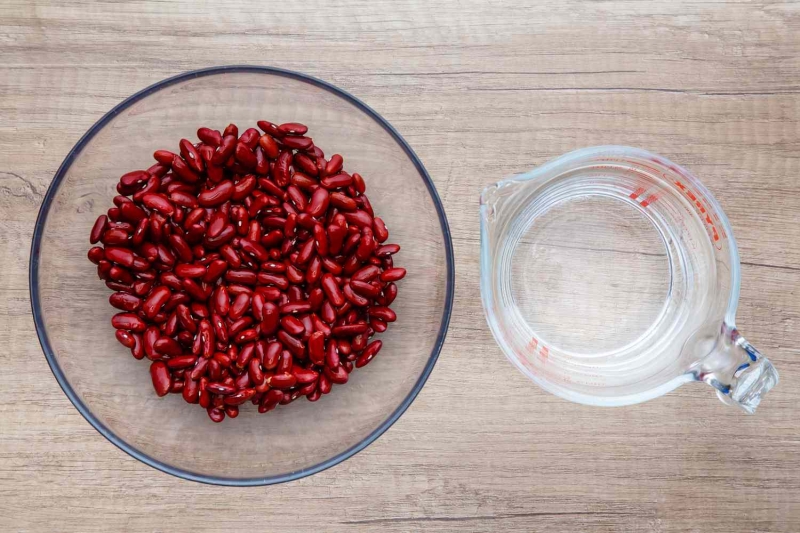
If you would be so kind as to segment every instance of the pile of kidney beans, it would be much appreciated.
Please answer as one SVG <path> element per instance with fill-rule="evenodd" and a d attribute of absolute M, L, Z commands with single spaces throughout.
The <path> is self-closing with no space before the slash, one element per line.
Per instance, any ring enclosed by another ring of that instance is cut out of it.
<path fill-rule="evenodd" d="M 178 154 L 162 149 L 154 153 L 156 165 L 121 176 L 112 208 L 98 218 L 89 235 L 93 246 L 87 256 L 97 267 L 98 274 L 114 292 L 108 301 L 121 311 L 111 319 L 118 340 L 138 359 L 149 358 L 153 386 L 158 395 L 181 394 L 186 402 L 201 405 L 215 423 L 238 415 L 240 405 L 250 400 L 262 414 L 303 396 L 313 402 L 329 392 L 334 384 L 346 384 L 351 370 L 368 364 L 382 348 L 382 341 L 369 339 L 397 319 L 389 306 L 397 296 L 397 282 L 407 271 L 394 267 L 392 256 L 401 249 L 397 244 L 385 244 L 389 235 L 384 222 L 373 213 L 361 175 L 343 171 L 343 158 L 336 153 L 328 161 L 301 124 L 258 121 L 259 130 L 250 127 L 240 135 L 234 123 L 221 132 L 204 127 L 197 130 L 198 144 L 182 138 Z"/>

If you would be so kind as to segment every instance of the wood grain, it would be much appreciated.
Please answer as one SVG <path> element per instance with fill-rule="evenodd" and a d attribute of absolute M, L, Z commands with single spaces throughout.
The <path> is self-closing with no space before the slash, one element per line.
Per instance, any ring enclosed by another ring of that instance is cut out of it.
<path fill-rule="evenodd" d="M 793 2 L 684 1 L 392 2 L 385 0 L 336 2 L 103 2 L 6 0 L 0 6 L 0 359 L 4 377 L 0 395 L 0 528 L 4 531 L 240 531 L 454 531 L 795 532 L 800 530 L 800 443 L 798 339 L 800 332 L 800 86 L 800 4 Z M 236 63 L 270 65 L 303 71 L 334 83 L 363 99 L 391 122 L 416 150 L 434 179 L 450 219 L 456 255 L 457 282 L 454 318 L 438 365 L 412 408 L 377 442 L 344 464 L 298 482 L 265 488 L 227 489 L 182 481 L 142 465 L 107 442 L 73 408 L 50 373 L 33 329 L 27 283 L 28 254 L 34 220 L 43 194 L 68 150 L 103 113 L 132 93 L 163 78 L 189 69 Z M 738 325 L 781 371 L 781 381 L 753 418 L 721 405 L 707 388 L 688 386 L 648 404 L 606 411 L 570 404 L 538 390 L 504 360 L 485 324 L 478 296 L 478 195 L 484 186 L 577 147 L 613 143 L 639 145 L 682 163 L 699 175 L 725 208 L 739 241 L 744 271 Z"/>

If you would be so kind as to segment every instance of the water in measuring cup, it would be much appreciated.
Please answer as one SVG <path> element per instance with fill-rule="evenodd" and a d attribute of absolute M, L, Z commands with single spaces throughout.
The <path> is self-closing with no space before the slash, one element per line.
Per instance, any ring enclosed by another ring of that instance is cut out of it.
<path fill-rule="evenodd" d="M 589 354 L 621 348 L 643 335 L 663 311 L 670 288 L 670 272 L 668 255 L 662 236 L 642 213 L 627 203 L 610 197 L 588 195 L 559 202 L 537 218 L 520 239 L 512 259 L 511 272 L 512 291 L 521 315 L 546 344 L 577 354 Z"/>
<path fill-rule="evenodd" d="M 728 301 L 716 297 L 720 290 L 717 270 L 723 267 L 708 244 L 708 229 L 688 198 L 646 175 L 626 169 L 595 166 L 564 173 L 510 218 L 501 256 L 506 264 L 502 266 L 511 319 L 522 339 L 530 339 L 524 349 L 546 356 L 541 372 L 550 381 L 561 382 L 590 391 L 615 395 L 633 388 L 658 387 L 682 374 L 704 344 L 716 341 Z M 685 350 L 689 338 L 695 349 Z"/>

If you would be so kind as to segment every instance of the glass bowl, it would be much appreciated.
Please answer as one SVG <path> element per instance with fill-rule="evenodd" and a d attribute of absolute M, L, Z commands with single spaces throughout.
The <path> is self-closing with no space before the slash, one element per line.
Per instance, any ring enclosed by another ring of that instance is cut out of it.
<path fill-rule="evenodd" d="M 431 179 L 412 149 L 389 123 L 357 98 L 327 83 L 301 74 L 268 67 L 228 66 L 190 72 L 166 79 L 124 100 L 89 129 L 64 160 L 46 194 L 36 224 L 31 251 L 30 280 L 33 317 L 43 351 L 60 386 L 82 415 L 112 443 L 144 463 L 182 478 L 224 485 L 262 485 L 297 479 L 333 466 L 366 447 L 396 421 L 418 394 L 435 364 L 446 334 L 453 301 L 454 269 L 451 239 L 443 207 Z M 391 231 L 390 241 L 402 245 L 395 263 L 408 269 L 393 307 L 399 318 L 381 337 L 385 346 L 372 363 L 353 372 L 349 381 L 314 403 L 302 399 L 266 414 L 258 414 L 255 406 L 245 403 L 238 418 L 215 425 L 200 406 L 187 404 L 177 393 L 159 399 L 153 390 L 146 360 L 138 361 L 116 339 L 109 318 L 118 311 L 107 302 L 111 292 L 96 275 L 96 268 L 87 258 L 89 232 L 96 218 L 111 206 L 119 176 L 131 170 L 150 167 L 154 149 L 177 150 L 180 138 L 195 139 L 198 126 L 222 129 L 232 121 L 243 131 L 263 118 L 276 123 L 301 122 L 310 126 L 309 134 L 327 154 L 342 153 L 347 169 L 364 175 L 370 200 Z"/>

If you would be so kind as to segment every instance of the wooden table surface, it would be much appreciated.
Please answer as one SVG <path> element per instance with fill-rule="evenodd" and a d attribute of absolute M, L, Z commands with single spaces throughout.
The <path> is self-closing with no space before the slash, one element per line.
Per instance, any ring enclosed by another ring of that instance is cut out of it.
<path fill-rule="evenodd" d="M 800 531 L 800 417 L 798 413 L 800 305 L 800 4 L 791 2 L 695 1 L 477 1 L 219 2 L 113 2 L 5 0 L 0 6 L 0 363 L 0 531 L 546 531 L 701 532 Z M 30 315 L 28 260 L 33 224 L 44 193 L 67 151 L 102 114 L 137 90 L 181 71 L 222 64 L 262 64 L 297 70 L 325 79 L 357 95 L 389 120 L 416 150 L 435 181 L 449 217 L 456 257 L 455 309 L 445 347 L 429 381 L 409 411 L 373 445 L 346 462 L 314 476 L 279 486 L 240 489 L 215 487 L 180 480 L 143 465 L 111 445 L 81 417 L 58 386 L 42 354 Z M 752 417 L 722 405 L 708 387 L 688 386 L 644 405 L 606 410 L 571 404 L 542 392 L 506 362 L 486 326 L 478 295 L 478 194 L 485 185 L 578 147 L 608 143 L 638 145 L 682 163 L 701 177 L 727 211 L 738 239 L 743 265 L 739 326 L 781 371 L 781 382 Z"/>

